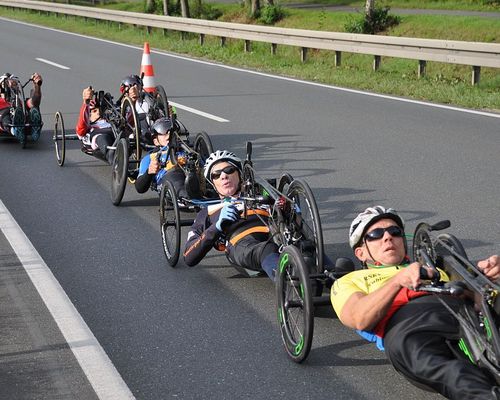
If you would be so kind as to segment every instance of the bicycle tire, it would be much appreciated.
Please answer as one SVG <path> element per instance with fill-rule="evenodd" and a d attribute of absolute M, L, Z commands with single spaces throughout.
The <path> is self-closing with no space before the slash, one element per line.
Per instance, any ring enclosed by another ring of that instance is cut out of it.
<path fill-rule="evenodd" d="M 200 167 L 204 168 L 205 161 L 213 151 L 213 146 L 211 140 L 209 136 L 206 132 L 202 131 L 196 134 L 193 147 L 194 151 L 200 155 Z"/>
<path fill-rule="evenodd" d="M 287 173 L 283 173 L 280 178 L 278 182 L 277 189 L 280 193 L 285 193 L 285 189 L 288 189 L 288 187 L 291 183 L 293 180 L 293 178 L 291 174 Z"/>
<path fill-rule="evenodd" d="M 54 134 L 53 139 L 54 143 L 57 162 L 60 167 L 63 167 L 65 160 L 65 130 L 63 117 L 61 112 L 57 111 L 55 115 Z"/>
<path fill-rule="evenodd" d="M 425 260 L 424 260 L 420 254 L 420 249 L 425 249 L 427 253 L 431 259 L 435 264 L 436 260 L 436 257 L 434 245 L 431 238 L 429 234 L 429 225 L 426 223 L 419 223 L 415 229 L 413 237 L 412 250 L 412 256 L 413 260 L 418 262 L 422 264 L 426 264 Z"/>
<path fill-rule="evenodd" d="M 293 200 L 293 203 L 290 218 L 290 222 L 295 224 L 300 231 L 305 241 L 314 243 L 314 254 L 309 255 L 315 259 L 313 269 L 310 271 L 320 274 L 323 272 L 324 255 L 324 243 L 319 211 L 313 193 L 308 184 L 300 179 L 294 179 L 288 188 L 287 197 Z"/>
<path fill-rule="evenodd" d="M 168 107 L 168 98 L 166 94 L 166 92 L 163 86 L 162 85 L 158 85 L 157 87 L 156 85 L 156 99 L 158 107 L 163 113 L 163 116 L 166 117 L 171 118 L 171 116 Z"/>
<path fill-rule="evenodd" d="M 122 133 L 127 140 L 129 157 L 132 162 L 131 165 L 138 165 L 141 159 L 142 153 L 141 140 L 140 142 L 141 134 L 141 130 L 137 113 L 133 101 L 128 97 L 124 97 L 121 104 L 121 114 L 123 122 L 123 126 L 124 132 Z M 128 174 L 132 175 L 134 168 Z M 130 164 L 127 169 L 129 171 Z"/>
<path fill-rule="evenodd" d="M 115 154 L 112 165 L 111 194 L 111 198 L 112 202 L 115 206 L 119 206 L 123 198 L 126 186 L 127 179 L 128 157 L 128 146 L 126 138 L 121 138 L 118 143 L 115 152 Z"/>
<path fill-rule="evenodd" d="M 172 267 L 176 266 L 179 258 L 180 252 L 181 231 L 180 220 L 180 215 L 177 196 L 173 184 L 169 181 L 165 179 L 160 194 L 160 226 L 163 248 L 164 253 L 168 264 Z"/>
<path fill-rule="evenodd" d="M 294 246 L 288 246 L 283 250 L 279 261 L 276 280 L 277 308 L 278 320 L 280 327 L 282 339 L 286 353 L 294 362 L 299 363 L 305 360 L 311 350 L 314 327 L 314 309 L 312 295 L 312 291 L 309 278 L 308 269 L 299 250 Z"/>

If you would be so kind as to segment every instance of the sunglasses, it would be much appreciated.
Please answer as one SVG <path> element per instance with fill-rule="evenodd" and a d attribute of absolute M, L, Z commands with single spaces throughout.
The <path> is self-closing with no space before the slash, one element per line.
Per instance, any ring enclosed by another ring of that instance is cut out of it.
<path fill-rule="evenodd" d="M 223 171 L 226 175 L 230 175 L 234 173 L 237 169 L 235 166 L 230 165 L 220 170 L 217 170 L 211 173 L 211 176 L 212 180 L 216 180 L 219 179 Z"/>
<path fill-rule="evenodd" d="M 386 228 L 377 228 L 369 232 L 365 235 L 365 241 L 373 241 L 381 239 L 384 235 L 387 231 L 391 236 L 396 237 L 403 237 L 404 233 L 402 229 L 398 226 L 390 226 Z"/>

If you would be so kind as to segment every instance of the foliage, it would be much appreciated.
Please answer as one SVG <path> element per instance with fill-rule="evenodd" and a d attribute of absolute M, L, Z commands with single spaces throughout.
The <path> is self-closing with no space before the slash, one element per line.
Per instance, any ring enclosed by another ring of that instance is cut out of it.
<path fill-rule="evenodd" d="M 156 0 L 144 0 L 144 11 L 145 13 L 154 14 L 159 8 L 160 12 L 162 8 L 161 0 L 160 1 Z"/>
<path fill-rule="evenodd" d="M 284 8 L 279 5 L 269 5 L 269 4 L 261 8 L 259 21 L 267 25 L 271 25 L 283 19 L 286 14 Z"/>
<path fill-rule="evenodd" d="M 382 7 L 376 6 L 371 14 L 366 14 L 361 17 L 355 17 L 345 24 L 344 28 L 348 32 L 352 33 L 375 34 L 386 30 L 394 26 L 397 26 L 401 21 L 401 17 L 394 15 L 389 15 L 390 7 L 386 6 Z"/>
<path fill-rule="evenodd" d="M 190 7 L 191 17 L 201 19 L 211 20 L 215 20 L 222 16 L 222 11 L 218 9 L 211 4 L 200 1 L 194 1 L 190 3 Z"/>

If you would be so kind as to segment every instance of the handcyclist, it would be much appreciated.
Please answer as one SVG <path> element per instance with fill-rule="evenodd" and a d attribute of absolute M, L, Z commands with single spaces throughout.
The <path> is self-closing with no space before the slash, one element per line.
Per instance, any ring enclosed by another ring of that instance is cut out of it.
<path fill-rule="evenodd" d="M 188 266 L 193 266 L 199 263 L 212 248 L 225 252 L 228 259 L 231 263 L 250 270 L 263 271 L 273 280 L 279 257 L 278 247 L 271 239 L 268 228 L 264 222 L 269 216 L 269 210 L 267 206 L 256 210 L 248 211 L 245 219 L 241 218 L 243 210 L 243 203 L 237 201 L 241 191 L 242 177 L 242 162 L 234 153 L 224 150 L 218 150 L 209 155 L 205 163 L 204 175 L 207 180 L 216 190 L 220 198 L 220 203 L 214 204 L 202 209 L 198 214 L 187 237 L 187 241 L 184 253 L 184 260 Z"/>
<path fill-rule="evenodd" d="M 460 328 L 457 320 L 445 307 L 437 296 L 414 290 L 421 282 L 421 275 L 430 278 L 437 272 L 416 262 L 410 263 L 408 258 L 403 219 L 394 209 L 375 206 L 367 209 L 356 217 L 350 226 L 349 243 L 365 269 L 353 271 L 335 281 L 331 291 L 332 305 L 343 324 L 358 331 L 366 339 L 376 342 L 380 349 L 384 349 L 392 365 L 411 382 L 418 386 L 433 390 L 450 399 L 500 399 L 500 389 L 491 376 L 467 360 L 456 356 L 448 345 L 449 341 L 459 341 Z M 496 255 L 479 262 L 478 266 L 489 279 L 496 280 L 500 277 L 500 257 Z M 463 301 L 459 297 L 439 295 L 452 309 L 457 310 Z M 441 280 L 449 280 L 444 272 L 440 270 Z"/>
<path fill-rule="evenodd" d="M 114 144 L 114 135 L 110 123 L 103 118 L 99 107 L 94 98 L 94 90 L 89 86 L 83 90 L 82 95 L 83 102 L 81 106 L 79 116 L 76 127 L 76 132 L 83 145 L 82 152 L 87 148 L 93 151 L 99 151 L 103 158 L 111 165 L 114 157 L 114 150 L 108 148 Z"/>
<path fill-rule="evenodd" d="M 30 93 L 30 97 L 26 101 L 25 105 L 29 111 L 28 121 L 25 120 L 25 115 L 21 107 L 13 108 L 14 92 L 20 90 L 18 78 L 9 73 L 6 73 L 0 76 L 0 131 L 9 132 L 18 139 L 21 143 L 25 143 L 25 131 L 24 127 L 27 122 L 31 124 L 31 138 L 34 142 L 38 140 L 41 132 L 42 119 L 39 109 L 42 96 L 41 88 L 43 80 L 39 73 L 34 73 L 30 79 L 33 83 L 33 88 Z M 9 125 L 13 125 L 9 130 Z"/>
<path fill-rule="evenodd" d="M 185 176 L 184 172 L 180 166 L 185 164 L 186 160 L 186 156 L 185 152 L 176 152 L 177 163 L 176 165 L 170 160 L 168 146 L 173 126 L 171 119 L 167 118 L 160 118 L 152 125 L 152 140 L 156 148 L 144 156 L 140 163 L 138 176 L 135 182 L 135 187 L 138 193 L 144 193 L 150 188 L 152 184 L 159 188 L 164 180 L 169 180 L 173 185 L 179 197 L 186 197 L 187 193 L 185 187 Z"/>

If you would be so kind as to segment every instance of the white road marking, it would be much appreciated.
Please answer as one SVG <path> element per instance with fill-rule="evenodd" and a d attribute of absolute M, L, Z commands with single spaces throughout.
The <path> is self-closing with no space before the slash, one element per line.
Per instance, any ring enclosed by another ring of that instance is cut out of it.
<path fill-rule="evenodd" d="M 340 87 L 281 76 L 229 66 L 207 61 L 194 59 L 189 57 L 172 54 L 162 51 L 151 50 L 151 53 L 160 54 L 168 57 L 180 59 L 196 63 L 243 72 L 256 75 L 308 85 L 352 93 L 381 98 L 409 103 L 417 104 L 430 107 L 443 109 L 495 118 L 500 118 L 500 114 L 476 110 L 438 104 L 381 94 L 366 92 L 359 90 Z M 142 47 L 120 43 L 104 39 L 97 38 L 84 35 L 41 26 L 0 17 L 0 20 L 4 20 L 48 30 L 85 38 L 139 50 L 143 50 Z"/>
<path fill-rule="evenodd" d="M 4 234 L 53 317 L 82 369 L 100 400 L 110 400 L 135 399 L 135 398 L 85 322 L 67 296 L 63 289 L 32 244 L 17 223 L 0 199 L 0 229 Z"/>
<path fill-rule="evenodd" d="M 228 120 L 199 110 L 180 104 L 175 102 L 169 101 L 169 105 L 170 104 L 176 107 L 201 116 L 220 122 L 231 122 Z"/>
<path fill-rule="evenodd" d="M 61 69 L 69 70 L 71 68 L 48 60 L 47 60 L 43 58 L 36 58 L 36 60 L 37 60 L 44 63 L 54 66 Z"/>

